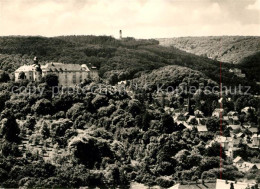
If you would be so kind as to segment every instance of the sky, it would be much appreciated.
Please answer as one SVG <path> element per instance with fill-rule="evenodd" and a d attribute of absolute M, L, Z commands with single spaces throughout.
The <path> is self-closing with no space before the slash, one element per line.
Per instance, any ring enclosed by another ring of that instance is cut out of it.
<path fill-rule="evenodd" d="M 118 38 L 120 28 L 124 37 L 147 38 L 162 38 L 188 36 L 210 36 L 229 35 L 260 36 L 260 0 L 0 0 L 0 36 L 13 35 L 38 35 L 52 37 L 50 36 L 71 35 L 110 35 Z"/>

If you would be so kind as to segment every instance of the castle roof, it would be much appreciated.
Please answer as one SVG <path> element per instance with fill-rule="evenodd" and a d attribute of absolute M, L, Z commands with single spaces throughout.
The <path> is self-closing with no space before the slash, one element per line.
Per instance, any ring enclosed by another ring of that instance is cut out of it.
<path fill-rule="evenodd" d="M 24 71 L 22 72 L 34 71 L 35 69 L 36 68 L 32 65 L 24 65 L 20 67 L 15 71 L 17 72 L 21 72 Z"/>
<path fill-rule="evenodd" d="M 62 71 L 66 72 L 67 71 L 90 71 L 88 67 L 84 64 L 80 65 L 81 64 L 65 64 L 61 63 L 51 62 L 52 63 L 47 63 L 47 64 L 42 66 L 42 71 L 51 71 L 58 72 Z"/>

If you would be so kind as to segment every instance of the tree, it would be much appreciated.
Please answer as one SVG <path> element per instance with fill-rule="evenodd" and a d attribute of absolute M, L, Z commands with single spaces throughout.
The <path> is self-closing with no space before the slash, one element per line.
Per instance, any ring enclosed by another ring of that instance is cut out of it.
<path fill-rule="evenodd" d="M 108 100 L 106 96 L 102 95 L 99 95 L 99 93 L 91 102 L 96 109 L 97 109 L 108 104 Z"/>
<path fill-rule="evenodd" d="M 118 82 L 118 75 L 116 73 L 112 73 L 108 79 L 109 83 L 109 84 L 114 85 Z"/>
<path fill-rule="evenodd" d="M 162 125 L 162 129 L 164 133 L 168 133 L 168 134 L 173 132 L 174 130 L 174 124 L 172 116 L 171 116 L 168 114 L 163 114 L 161 118 Z"/>
<path fill-rule="evenodd" d="M 201 162 L 200 166 L 201 170 L 202 171 L 206 171 L 213 168 L 218 168 L 219 166 L 220 161 L 219 163 L 219 157 L 206 157 L 202 159 Z"/>
<path fill-rule="evenodd" d="M 4 103 L 5 105 L 5 102 L 9 100 L 11 96 L 9 93 L 10 92 L 5 91 L 1 91 L 0 94 L 0 104 L 1 104 L 0 108 L 0 112 L 5 108 Z"/>
<path fill-rule="evenodd" d="M 92 169 L 96 164 L 97 166 L 102 162 L 102 158 L 107 157 L 112 158 L 113 156 L 113 154 L 108 144 L 107 143 L 100 140 L 100 141 L 92 137 L 91 137 L 87 136 L 89 137 L 79 138 L 78 136 L 78 139 L 73 141 L 74 142 L 70 145 L 72 149 L 73 147 L 74 149 L 74 154 L 77 159 L 78 159 L 79 163 L 81 163 Z"/>
<path fill-rule="evenodd" d="M 0 82 L 8 82 L 10 79 L 9 75 L 5 72 L 2 72 L 0 75 Z"/>
<path fill-rule="evenodd" d="M 2 142 L 0 146 L 2 147 L 0 148 L 3 156 L 7 157 L 9 156 L 13 156 L 17 157 L 21 155 L 17 145 L 16 143 L 10 142 L 4 141 L 6 142 Z"/>
<path fill-rule="evenodd" d="M 206 153 L 207 155 L 212 157 L 213 156 L 217 157 L 218 156 L 220 155 L 220 149 L 221 145 L 220 147 L 221 144 L 217 142 L 214 143 L 206 149 Z M 222 149 L 223 153 L 222 151 L 222 158 L 224 159 L 226 158 L 226 154 L 224 153 L 224 149 Z"/>
<path fill-rule="evenodd" d="M 150 122 L 152 118 L 152 117 L 149 112 L 146 111 L 143 115 L 142 118 L 142 129 L 145 131 L 147 131 L 150 126 Z"/>
<path fill-rule="evenodd" d="M 29 116 L 31 117 L 28 117 L 26 121 L 24 126 L 29 129 L 33 131 L 36 123 L 36 121 L 35 117 Z"/>
<path fill-rule="evenodd" d="M 32 107 L 32 111 L 33 111 L 38 114 L 41 115 L 45 115 L 50 114 L 50 116 L 53 112 L 53 108 L 51 102 L 48 100 L 43 98 L 43 99 L 38 100 Z"/>
<path fill-rule="evenodd" d="M 219 120 L 220 119 L 215 117 L 212 117 L 208 118 L 208 119 L 206 123 L 206 126 L 208 130 L 209 131 L 214 132 L 219 131 L 220 124 Z"/>
<path fill-rule="evenodd" d="M 50 135 L 50 131 L 46 122 L 44 122 L 42 128 L 41 129 L 41 133 L 44 139 L 47 139 Z"/>
<path fill-rule="evenodd" d="M 0 168 L 0 179 L 2 182 L 6 180 L 8 177 L 8 175 L 7 171 L 2 168 Z"/>
<path fill-rule="evenodd" d="M 58 86 L 59 81 L 58 80 L 58 76 L 54 74 L 48 74 L 43 78 L 43 82 L 44 80 L 49 87 L 53 87 Z"/>
<path fill-rule="evenodd" d="M 85 108 L 84 104 L 82 103 L 76 103 L 67 111 L 66 116 L 68 118 L 73 120 L 77 120 L 75 119 L 80 115 L 82 115 Z"/>
<path fill-rule="evenodd" d="M 129 111 L 133 116 L 134 117 L 140 113 L 141 111 L 141 104 L 138 100 L 134 99 L 133 99 L 129 101 L 128 106 Z"/>
<path fill-rule="evenodd" d="M 9 116 L 8 117 L 3 119 L 1 125 L 1 129 L 0 133 L 5 137 L 5 139 L 11 142 L 18 142 L 19 138 L 18 136 L 20 132 L 20 130 L 16 121 L 15 117 L 11 115 Z"/>

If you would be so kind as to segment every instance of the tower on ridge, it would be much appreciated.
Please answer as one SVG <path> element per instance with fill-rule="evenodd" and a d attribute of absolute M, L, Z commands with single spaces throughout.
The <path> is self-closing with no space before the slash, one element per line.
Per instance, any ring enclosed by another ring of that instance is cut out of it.
<path fill-rule="evenodd" d="M 122 30 L 119 30 L 119 36 L 121 40 L 122 38 Z"/>

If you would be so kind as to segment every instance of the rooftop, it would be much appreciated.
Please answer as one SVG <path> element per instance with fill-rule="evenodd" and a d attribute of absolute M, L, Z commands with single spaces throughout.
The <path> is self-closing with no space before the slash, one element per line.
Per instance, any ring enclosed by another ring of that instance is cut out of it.
<path fill-rule="evenodd" d="M 21 72 L 24 71 L 22 72 L 30 71 L 34 71 L 35 69 L 36 68 L 32 65 L 24 65 L 20 67 L 15 71 L 17 72 Z"/>
<path fill-rule="evenodd" d="M 235 163 L 239 162 L 240 160 L 244 160 L 239 156 L 238 156 L 232 161 Z"/>
<path fill-rule="evenodd" d="M 249 131 L 253 133 L 257 133 L 258 131 L 259 130 L 255 127 L 251 127 L 250 129 L 249 127 Z"/>
<path fill-rule="evenodd" d="M 54 62 L 50 62 L 52 63 L 47 63 L 47 64 L 42 66 L 42 71 L 90 71 L 88 67 L 84 64 L 80 65 L 81 64 L 66 64 Z"/>
<path fill-rule="evenodd" d="M 238 182 L 226 180 L 217 179 L 216 185 L 216 189 L 230 189 L 231 183 L 233 183 L 234 188 L 237 189 L 244 189 L 248 187 L 248 186 L 252 187 L 250 186 L 254 186 L 254 184 L 251 184 L 243 182 Z"/>
<path fill-rule="evenodd" d="M 229 125 L 229 128 L 230 126 L 233 130 L 241 128 L 241 126 L 239 125 Z"/>
<path fill-rule="evenodd" d="M 205 189 L 203 188 L 208 189 L 215 189 L 216 187 L 216 183 L 210 183 L 198 184 L 200 183 L 196 184 L 197 183 L 184 184 L 186 185 L 178 183 L 168 189 Z"/>
<path fill-rule="evenodd" d="M 206 126 L 200 125 L 198 127 L 197 125 L 198 132 L 207 132 L 208 130 Z"/>
<path fill-rule="evenodd" d="M 255 132 L 255 134 L 253 134 L 252 138 L 259 138 L 260 140 L 260 133 L 258 136 Z"/>

